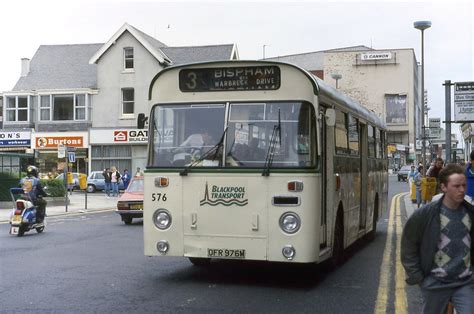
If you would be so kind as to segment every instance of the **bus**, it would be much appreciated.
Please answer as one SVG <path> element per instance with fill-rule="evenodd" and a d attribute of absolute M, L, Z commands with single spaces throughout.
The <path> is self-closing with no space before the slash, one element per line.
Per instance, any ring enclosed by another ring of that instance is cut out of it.
<path fill-rule="evenodd" d="M 153 78 L 149 88 L 150 114 L 139 113 L 140 128 L 148 118 L 149 129 L 148 160 L 144 175 L 144 253 L 148 256 L 185 256 L 195 265 L 207 264 L 213 259 L 229 259 L 300 263 L 319 263 L 329 259 L 336 264 L 341 262 L 346 248 L 361 238 L 375 237 L 377 220 L 386 209 L 388 186 L 388 169 L 386 149 L 386 128 L 382 119 L 307 71 L 294 65 L 280 62 L 238 60 L 180 65 L 164 69 Z"/>

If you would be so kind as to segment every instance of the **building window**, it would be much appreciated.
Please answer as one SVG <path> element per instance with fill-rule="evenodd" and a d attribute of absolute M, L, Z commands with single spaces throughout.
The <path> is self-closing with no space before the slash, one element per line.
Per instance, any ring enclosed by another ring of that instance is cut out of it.
<path fill-rule="evenodd" d="M 125 70 L 134 69 L 134 51 L 132 47 L 127 47 L 125 48 L 124 49 L 124 68 Z"/>
<path fill-rule="evenodd" d="M 40 96 L 40 121 L 50 121 L 51 119 L 51 96 L 49 95 L 42 95 L 44 96 Z"/>
<path fill-rule="evenodd" d="M 134 89 L 132 88 L 123 88 L 122 91 L 122 113 L 123 115 L 132 114 L 134 113 Z"/>
<path fill-rule="evenodd" d="M 6 112 L 6 121 L 11 122 L 28 122 L 28 108 L 29 96 L 12 96 L 10 97 L 6 97 L 6 104 L 5 108 Z"/>
<path fill-rule="evenodd" d="M 87 94 L 69 94 L 67 95 L 44 95 L 40 96 L 40 104 L 39 109 L 40 121 L 83 121 L 87 119 L 86 110 Z"/>
<path fill-rule="evenodd" d="M 75 120 L 86 120 L 86 107 L 85 94 L 78 94 L 76 95 L 75 96 L 75 105 L 74 103 L 75 109 Z"/>

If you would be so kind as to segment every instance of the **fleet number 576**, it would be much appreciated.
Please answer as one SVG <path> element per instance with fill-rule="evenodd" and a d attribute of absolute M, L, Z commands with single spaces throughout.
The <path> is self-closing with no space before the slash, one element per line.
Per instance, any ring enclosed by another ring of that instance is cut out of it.
<path fill-rule="evenodd" d="M 161 201 L 166 202 L 167 200 L 167 198 L 166 193 L 152 193 L 151 195 L 152 201 L 157 201 L 157 202 Z"/>

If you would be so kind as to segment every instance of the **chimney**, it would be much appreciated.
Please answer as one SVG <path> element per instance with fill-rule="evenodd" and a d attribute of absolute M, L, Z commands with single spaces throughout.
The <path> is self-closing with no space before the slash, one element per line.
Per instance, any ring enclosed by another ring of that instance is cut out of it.
<path fill-rule="evenodd" d="M 27 76 L 30 71 L 30 59 L 26 58 L 22 58 L 21 61 L 21 75 L 22 77 Z"/>

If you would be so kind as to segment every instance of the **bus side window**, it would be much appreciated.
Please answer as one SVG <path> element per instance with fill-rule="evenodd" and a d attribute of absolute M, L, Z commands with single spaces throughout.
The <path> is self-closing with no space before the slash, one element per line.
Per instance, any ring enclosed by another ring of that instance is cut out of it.
<path fill-rule="evenodd" d="M 375 158 L 375 131 L 373 126 L 369 125 L 368 128 L 368 156 L 372 158 Z"/>
<path fill-rule="evenodd" d="M 335 134 L 336 154 L 347 154 L 348 150 L 348 123 L 347 114 L 342 112 L 341 111 L 336 109 L 336 115 Z"/>

